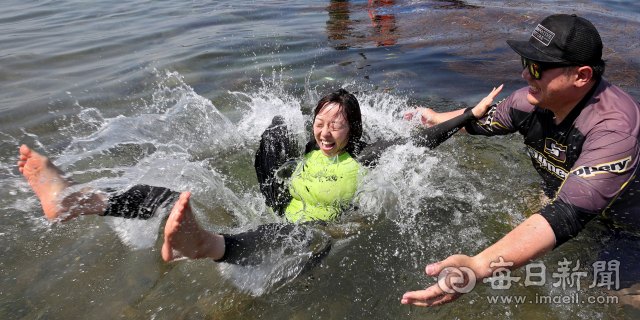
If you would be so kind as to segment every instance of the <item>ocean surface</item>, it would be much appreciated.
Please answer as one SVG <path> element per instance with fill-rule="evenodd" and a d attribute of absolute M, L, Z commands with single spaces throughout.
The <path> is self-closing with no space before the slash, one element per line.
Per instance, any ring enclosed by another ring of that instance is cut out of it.
<path fill-rule="evenodd" d="M 426 265 L 459 253 L 474 255 L 496 241 L 541 206 L 540 181 L 532 167 L 519 135 L 487 139 L 458 134 L 434 151 L 401 144 L 382 155 L 381 163 L 360 182 L 358 207 L 324 229 L 333 237 L 331 253 L 313 268 L 300 268 L 308 259 L 308 252 L 270 252 L 261 266 L 241 267 L 207 260 L 164 262 L 161 258 L 163 216 L 143 221 L 94 216 L 85 216 L 53 225 L 44 216 L 38 199 L 17 169 L 18 148 L 23 143 L 46 155 L 82 187 L 123 188 L 139 183 L 191 191 L 195 215 L 204 228 L 213 232 L 236 233 L 281 220 L 266 210 L 253 168 L 253 157 L 261 134 L 274 116 L 281 114 L 299 140 L 309 139 L 310 112 L 322 95 L 341 87 L 355 93 L 362 108 L 366 141 L 409 136 L 416 128 L 402 117 L 405 111 L 419 106 L 445 112 L 473 105 L 499 84 L 506 85 L 499 99 L 523 86 L 519 58 L 504 42 L 508 39 L 527 39 L 539 20 L 552 13 L 575 13 L 592 21 L 600 31 L 605 47 L 606 79 L 640 98 L 640 3 L 631 0 L 551 1 L 342 0 L 242 1 L 5 1 L 0 12 L 0 319 L 452 319 L 488 318 L 513 319 L 638 319 L 639 308 L 609 299 L 625 292 L 589 285 L 598 280 L 594 267 L 609 236 L 603 222 L 595 221 L 579 236 L 541 259 L 543 285 L 526 283 L 527 269 L 510 272 L 517 280 L 507 289 L 481 283 L 454 304 L 429 309 L 400 305 L 403 293 L 432 286 L 437 281 L 423 272 Z M 572 272 L 585 272 L 580 289 L 559 287 L 559 266 L 568 261 Z M 539 297 L 571 297 L 548 301 Z M 526 299 L 506 301 L 506 296 Z"/>

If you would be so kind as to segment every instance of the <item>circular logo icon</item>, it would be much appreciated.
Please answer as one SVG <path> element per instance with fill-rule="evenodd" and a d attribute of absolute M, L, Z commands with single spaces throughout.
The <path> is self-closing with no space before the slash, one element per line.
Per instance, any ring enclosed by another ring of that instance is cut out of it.
<path fill-rule="evenodd" d="M 474 272 L 470 268 L 466 267 L 454 268 L 456 267 L 447 267 L 441 271 L 438 277 L 438 285 L 444 292 L 449 293 L 467 293 L 471 291 L 475 286 L 477 278 Z"/>

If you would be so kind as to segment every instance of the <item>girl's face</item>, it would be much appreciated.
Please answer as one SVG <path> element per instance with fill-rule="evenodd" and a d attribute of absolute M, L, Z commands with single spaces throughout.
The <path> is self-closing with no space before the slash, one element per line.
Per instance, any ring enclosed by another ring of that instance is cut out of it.
<path fill-rule="evenodd" d="M 348 142 L 349 134 L 349 126 L 346 117 L 346 113 L 340 109 L 338 103 L 329 103 L 316 115 L 314 125 L 314 136 L 317 143 L 320 147 L 321 152 L 327 157 L 331 157 L 342 153 Z"/>

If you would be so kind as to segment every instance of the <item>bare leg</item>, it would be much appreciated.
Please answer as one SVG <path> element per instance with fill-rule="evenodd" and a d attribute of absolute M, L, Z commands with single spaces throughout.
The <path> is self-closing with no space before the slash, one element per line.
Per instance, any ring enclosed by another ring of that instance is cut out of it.
<path fill-rule="evenodd" d="M 90 192 L 91 188 L 85 188 L 81 191 L 72 193 L 60 198 L 61 192 L 77 183 L 72 180 L 64 177 L 64 172 L 58 168 L 46 157 L 32 150 L 23 144 L 20 149 L 20 161 L 18 161 L 19 170 L 25 177 L 40 200 L 45 216 L 52 221 L 64 221 L 82 214 L 98 214 L 104 212 L 106 206 L 106 202 L 103 196 Z"/>
<path fill-rule="evenodd" d="M 224 238 L 220 235 L 213 234 L 201 228 L 198 224 L 193 213 L 189 202 L 190 192 L 186 191 L 181 194 L 179 199 L 174 206 L 165 226 L 165 240 L 162 249 L 162 256 L 165 261 L 170 262 L 180 257 L 186 257 L 191 259 L 210 258 L 218 260 L 223 257 L 225 250 Z M 174 249 L 180 255 L 174 257 Z"/>

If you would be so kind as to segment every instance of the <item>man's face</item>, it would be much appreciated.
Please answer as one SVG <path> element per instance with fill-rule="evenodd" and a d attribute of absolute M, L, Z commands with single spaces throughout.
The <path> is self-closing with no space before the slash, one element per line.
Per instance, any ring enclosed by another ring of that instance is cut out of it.
<path fill-rule="evenodd" d="M 573 82 L 574 78 L 573 73 L 566 73 L 564 68 L 557 68 L 544 70 L 540 79 L 536 81 L 530 74 L 528 68 L 525 68 L 522 73 L 522 77 L 529 83 L 529 89 L 527 97 L 527 101 L 533 105 L 553 111 L 556 111 L 566 107 L 567 103 L 571 103 L 576 99 Z"/>

